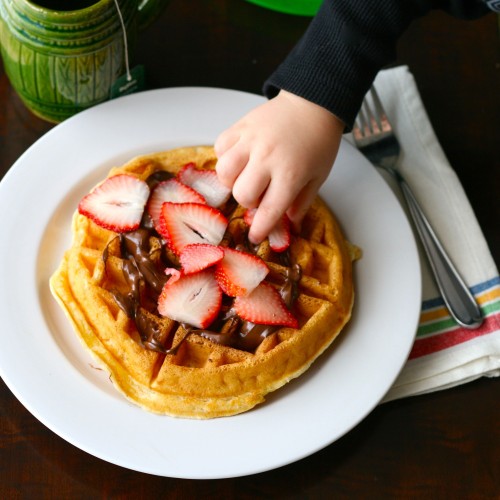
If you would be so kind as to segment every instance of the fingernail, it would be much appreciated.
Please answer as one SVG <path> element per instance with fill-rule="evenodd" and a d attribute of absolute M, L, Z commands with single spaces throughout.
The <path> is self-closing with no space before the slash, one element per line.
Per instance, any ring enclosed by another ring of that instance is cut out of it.
<path fill-rule="evenodd" d="M 257 239 L 254 237 L 249 233 L 248 236 L 249 242 L 254 245 L 257 245 L 261 243 L 262 241 L 262 239 Z"/>

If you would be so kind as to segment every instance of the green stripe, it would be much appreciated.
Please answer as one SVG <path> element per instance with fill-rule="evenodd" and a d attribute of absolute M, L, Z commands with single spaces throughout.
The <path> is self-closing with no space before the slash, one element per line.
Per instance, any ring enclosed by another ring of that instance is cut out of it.
<path fill-rule="evenodd" d="M 448 330 L 458 325 L 450 316 L 447 317 L 435 322 L 421 325 L 418 327 L 416 336 L 418 337 L 436 333 L 442 330 Z M 484 316 L 489 316 L 499 311 L 500 311 L 500 301 L 495 301 L 495 302 L 488 304 L 485 306 L 481 307 Z"/>
<path fill-rule="evenodd" d="M 458 325 L 452 318 L 448 316 L 448 317 L 436 322 L 429 324 L 425 324 L 418 327 L 416 336 L 418 337 L 428 335 L 443 330 L 452 328 Z"/>
<path fill-rule="evenodd" d="M 490 303 L 486 305 L 481 308 L 482 310 L 485 314 L 489 314 L 500 311 L 500 300 L 496 300 L 495 302 Z"/>

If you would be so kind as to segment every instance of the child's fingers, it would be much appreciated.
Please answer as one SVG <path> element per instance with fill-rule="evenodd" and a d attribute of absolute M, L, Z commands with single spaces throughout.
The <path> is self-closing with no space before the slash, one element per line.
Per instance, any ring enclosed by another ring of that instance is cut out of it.
<path fill-rule="evenodd" d="M 299 230 L 302 222 L 308 210 L 316 197 L 321 184 L 320 180 L 314 179 L 305 186 L 292 203 L 286 212 L 292 224 L 296 230 Z"/>
<path fill-rule="evenodd" d="M 252 167 L 250 162 L 241 172 L 235 181 L 232 190 L 233 196 L 239 204 L 246 208 L 254 208 L 258 206 L 261 198 L 268 187 L 271 179 L 267 170 L 260 170 Z"/>
<path fill-rule="evenodd" d="M 216 166 L 216 170 L 219 180 L 225 185 L 230 188 L 232 188 L 235 181 L 248 163 L 249 157 L 248 150 L 238 146 L 238 143 L 237 143 L 224 152 L 218 159 Z"/>
<path fill-rule="evenodd" d="M 234 126 L 220 133 L 216 140 L 214 144 L 214 149 L 217 157 L 220 157 L 233 146 L 238 142 L 239 138 L 239 134 L 235 133 Z"/>
<path fill-rule="evenodd" d="M 269 185 L 260 203 L 254 216 L 252 224 L 249 231 L 249 239 L 254 243 L 259 243 L 267 236 L 293 202 L 296 196 L 296 191 L 289 186 L 285 186 L 281 183 L 273 180 Z"/>

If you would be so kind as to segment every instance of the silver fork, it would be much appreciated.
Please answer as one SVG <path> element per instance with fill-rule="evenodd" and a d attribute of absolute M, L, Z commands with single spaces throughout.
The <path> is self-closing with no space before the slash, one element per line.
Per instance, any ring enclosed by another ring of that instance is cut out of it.
<path fill-rule="evenodd" d="M 353 129 L 353 138 L 358 148 L 374 165 L 387 171 L 395 178 L 407 203 L 410 212 L 421 240 L 435 278 L 438 288 L 451 315 L 458 323 L 467 328 L 473 329 L 479 327 L 483 321 L 481 310 L 444 249 L 406 181 L 401 174 L 395 167 L 400 153 L 400 145 L 393 131 L 374 86 L 370 90 L 372 105 L 365 98 Z"/>

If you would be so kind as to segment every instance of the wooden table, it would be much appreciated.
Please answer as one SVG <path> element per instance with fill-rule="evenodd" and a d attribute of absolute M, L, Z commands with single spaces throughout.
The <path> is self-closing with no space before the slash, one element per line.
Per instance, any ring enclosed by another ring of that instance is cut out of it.
<path fill-rule="evenodd" d="M 396 401 L 377 407 L 363 422 L 341 439 L 313 455 L 289 466 L 252 476 L 232 479 L 198 481 L 156 477 L 115 466 L 85 453 L 52 433 L 24 408 L 2 382 L 0 386 L 0 498 L 262 498 L 497 498 L 500 494 L 500 455 L 499 380 L 481 379 L 460 387 L 433 394 Z M 462 180 L 496 261 L 500 263 L 499 199 L 500 187 L 499 120 L 499 87 L 498 23 L 494 14 L 473 22 L 456 20 L 440 12 L 435 12 L 413 24 L 399 44 L 398 64 L 408 64 L 415 76 L 432 123 L 448 158 Z M 148 86 L 152 88 L 178 86 L 207 86 L 231 88 L 258 93 L 265 78 L 283 58 L 307 26 L 309 19 L 275 13 L 239 0 L 199 0 L 195 2 L 172 1 L 160 18 L 141 37 L 136 60 L 146 66 Z M 0 65 L 0 169 L 3 175 L 25 150 L 52 127 L 26 111 L 16 96 Z"/>

